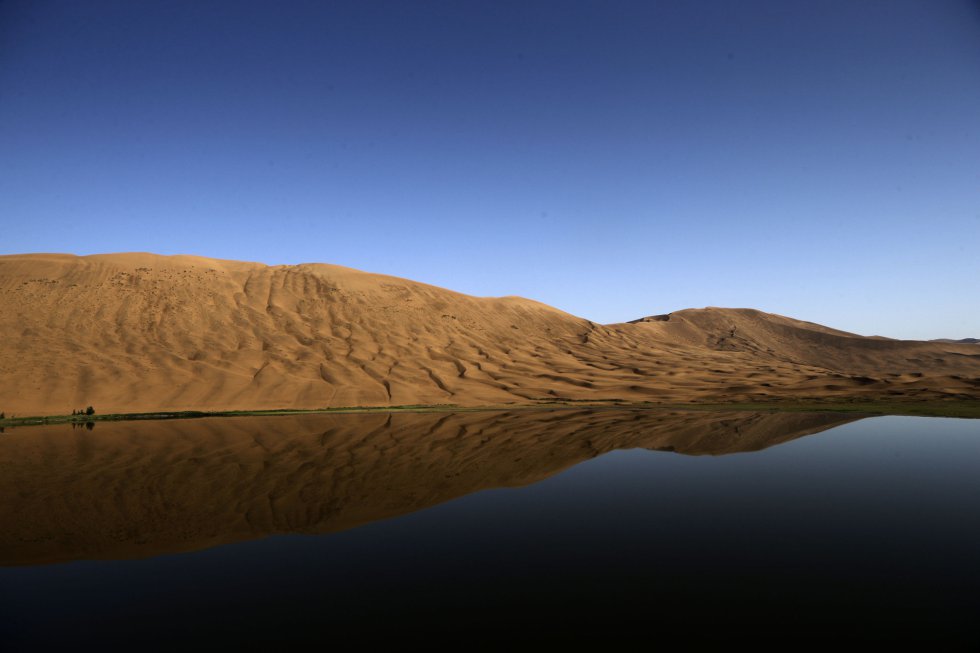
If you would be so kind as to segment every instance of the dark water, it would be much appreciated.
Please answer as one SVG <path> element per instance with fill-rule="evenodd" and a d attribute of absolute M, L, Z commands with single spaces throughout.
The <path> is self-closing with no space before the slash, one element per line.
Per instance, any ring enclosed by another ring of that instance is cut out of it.
<path fill-rule="evenodd" d="M 0 640 L 7 651 L 98 644 L 121 647 L 268 646 L 305 643 L 352 646 L 376 639 L 423 639 L 460 648 L 527 644 L 526 631 L 535 645 L 757 641 L 780 645 L 866 641 L 980 642 L 980 421 L 878 416 L 807 435 L 798 423 L 788 442 L 774 431 L 768 449 L 722 455 L 695 455 L 638 448 L 604 451 L 524 487 L 482 490 L 454 498 L 433 494 L 436 505 L 335 532 L 316 535 L 285 534 L 139 559 L 24 563 L 23 548 L 12 547 L 0 575 Z M 46 535 L 68 543 L 58 552 L 64 558 L 100 555 L 73 549 L 71 528 Z M 137 547 L 153 545 L 138 525 L 123 538 Z M 106 520 L 106 529 L 122 528 L 96 507 L 84 520 Z M 33 533 L 28 525 L 8 511 L 5 526 Z M 757 418 L 734 418 L 740 438 Z M 179 530 L 182 514 L 165 516 L 168 531 Z M 347 495 L 344 510 L 364 493 L 359 486 Z M 435 474 L 411 493 L 446 480 Z M 656 430 L 641 419 L 633 434 Z M 476 464 L 477 472 L 494 464 L 488 458 Z M 394 476 L 387 470 L 374 485 Z"/>

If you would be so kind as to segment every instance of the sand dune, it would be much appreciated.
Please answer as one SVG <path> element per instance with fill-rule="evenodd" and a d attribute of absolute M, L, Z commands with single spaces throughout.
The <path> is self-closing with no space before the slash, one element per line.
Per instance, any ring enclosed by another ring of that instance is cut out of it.
<path fill-rule="evenodd" d="M 0 564 L 10 565 L 97 558 L 133 558 L 191 550 L 279 533 L 317 533 L 332 532 L 414 511 L 483 489 L 529 485 L 581 462 L 616 449 L 639 448 L 712 455 L 758 450 L 861 418 L 839 413 L 740 413 L 606 409 L 567 409 L 443 413 L 335 414 L 163 421 L 98 423 L 92 432 L 65 424 L 12 429 L 0 439 Z"/>
<path fill-rule="evenodd" d="M 373 406 L 413 404 L 504 405 L 559 399 L 676 402 L 854 397 L 918 399 L 980 397 L 980 354 L 974 344 L 902 341 L 864 337 L 749 309 L 686 310 L 624 324 L 600 325 L 531 300 L 513 297 L 477 298 L 420 283 L 328 265 L 275 266 L 183 256 L 121 254 L 80 257 L 52 254 L 0 256 L 0 410 L 10 414 L 63 414 L 91 404 L 100 412 Z"/>

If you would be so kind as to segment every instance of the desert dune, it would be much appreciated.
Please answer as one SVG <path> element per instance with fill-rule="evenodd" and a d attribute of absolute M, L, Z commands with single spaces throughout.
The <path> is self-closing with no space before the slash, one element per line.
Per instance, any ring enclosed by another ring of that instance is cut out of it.
<path fill-rule="evenodd" d="M 261 409 L 444 404 L 463 406 L 502 406 L 560 400 L 621 400 L 630 402 L 763 401 L 774 399 L 980 399 L 980 350 L 971 343 L 903 341 L 865 337 L 754 310 L 711 308 L 680 311 L 621 324 L 600 325 L 531 300 L 516 297 L 478 298 L 421 283 L 324 264 L 277 266 L 193 257 L 134 253 L 86 256 L 42 254 L 0 256 L 0 411 L 17 415 L 61 415 L 92 404 L 100 413 L 148 411 Z"/>

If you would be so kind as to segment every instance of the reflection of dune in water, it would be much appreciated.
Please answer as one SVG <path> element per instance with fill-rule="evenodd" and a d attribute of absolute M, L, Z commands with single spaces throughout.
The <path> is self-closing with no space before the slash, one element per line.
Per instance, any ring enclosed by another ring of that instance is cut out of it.
<path fill-rule="evenodd" d="M 170 421 L 101 423 L 92 432 L 63 425 L 14 429 L 0 439 L 0 563 L 13 565 L 97 558 L 133 558 L 198 549 L 275 534 L 332 532 L 426 508 L 479 490 L 531 484 L 590 458 L 618 449 L 638 448 L 713 455 L 757 450 L 858 419 L 855 415 L 824 413 L 757 413 L 586 409 L 574 410 L 447 413 L 409 413 L 230 418 Z"/>

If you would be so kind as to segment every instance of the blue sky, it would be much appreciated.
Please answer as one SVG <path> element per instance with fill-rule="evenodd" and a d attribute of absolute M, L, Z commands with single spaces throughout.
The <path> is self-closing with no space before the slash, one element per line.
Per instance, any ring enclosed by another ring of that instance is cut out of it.
<path fill-rule="evenodd" d="M 980 336 L 980 6 L 966 1 L 668 2 L 47 2 L 0 2 L 0 253 L 151 251 L 281 263 L 328 262 L 415 279 L 477 295 L 525 295 L 599 322 L 614 322 L 693 306 L 755 307 L 862 333 L 914 338 Z"/>

